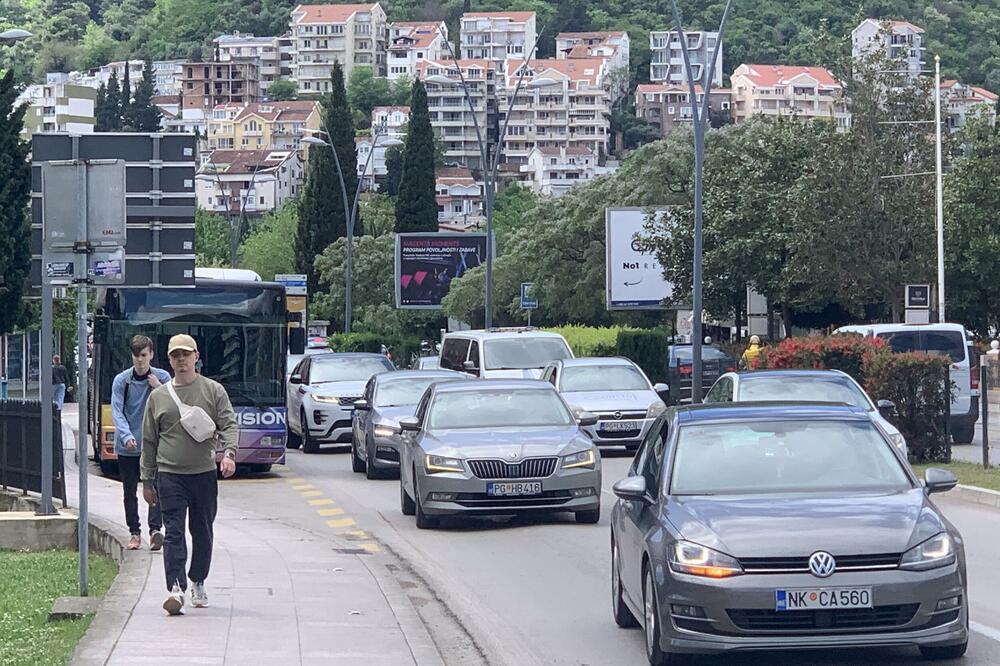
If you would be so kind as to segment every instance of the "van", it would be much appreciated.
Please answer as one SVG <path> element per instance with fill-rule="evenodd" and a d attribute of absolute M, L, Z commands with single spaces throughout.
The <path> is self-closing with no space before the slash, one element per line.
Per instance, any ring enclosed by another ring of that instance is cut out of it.
<path fill-rule="evenodd" d="M 844 326 L 835 330 L 834 334 L 855 333 L 884 339 L 893 353 L 922 352 L 937 356 L 946 356 L 951 360 L 950 375 L 955 387 L 951 407 L 949 427 L 955 443 L 970 444 L 974 439 L 975 425 L 979 418 L 979 358 L 964 325 L 951 323 L 935 324 L 880 324 Z"/>
<path fill-rule="evenodd" d="M 538 379 L 548 364 L 554 361 L 575 358 L 564 336 L 531 328 L 512 328 L 507 329 L 472 330 L 449 333 L 443 339 L 439 361 L 440 368 L 461 372 L 471 376 L 492 379 L 516 378 Z"/>

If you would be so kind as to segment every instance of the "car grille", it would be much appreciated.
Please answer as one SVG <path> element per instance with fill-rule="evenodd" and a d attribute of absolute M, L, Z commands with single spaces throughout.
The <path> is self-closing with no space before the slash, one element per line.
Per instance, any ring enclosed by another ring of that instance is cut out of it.
<path fill-rule="evenodd" d="M 488 480 L 499 479 L 510 479 L 543 478 L 551 475 L 555 470 L 558 459 L 554 457 L 526 459 L 517 463 L 510 463 L 500 460 L 470 460 L 469 465 L 472 472 L 477 478 Z"/>
<path fill-rule="evenodd" d="M 730 620 L 741 630 L 779 634 L 787 632 L 814 632 L 818 630 L 823 633 L 845 632 L 878 628 L 899 627 L 911 622 L 920 604 L 878 606 L 868 609 L 778 611 L 767 609 L 727 609 Z"/>
<path fill-rule="evenodd" d="M 620 431 L 614 432 L 610 432 L 602 430 L 598 430 L 599 437 L 603 440 L 628 439 L 637 439 L 641 433 L 641 429 L 635 429 L 633 430 Z"/>
<path fill-rule="evenodd" d="M 746 573 L 766 574 L 777 573 L 809 573 L 808 556 L 802 557 L 744 558 L 738 558 Z M 887 554 L 853 555 L 834 556 L 837 572 L 882 570 L 897 569 L 901 556 L 900 552 Z"/>
<path fill-rule="evenodd" d="M 353 406 L 355 402 L 356 402 L 362 398 L 359 396 L 350 397 L 350 396 L 339 397 L 338 403 L 342 406 Z"/>
<path fill-rule="evenodd" d="M 646 418 L 646 412 L 622 412 L 620 417 L 616 417 L 613 413 L 602 413 L 598 414 L 598 420 L 601 421 L 635 420 L 641 420 Z"/>

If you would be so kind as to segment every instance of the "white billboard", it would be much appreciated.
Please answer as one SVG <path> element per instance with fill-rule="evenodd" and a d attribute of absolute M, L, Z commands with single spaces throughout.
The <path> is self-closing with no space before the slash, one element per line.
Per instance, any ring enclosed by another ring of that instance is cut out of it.
<path fill-rule="evenodd" d="M 643 234 L 647 214 L 652 211 L 658 217 L 667 213 L 667 208 L 606 208 L 606 270 L 607 306 L 609 310 L 664 309 L 663 301 L 673 295 L 673 285 L 664 279 L 662 268 L 653 252 L 644 252 L 636 239 L 637 235 Z"/>

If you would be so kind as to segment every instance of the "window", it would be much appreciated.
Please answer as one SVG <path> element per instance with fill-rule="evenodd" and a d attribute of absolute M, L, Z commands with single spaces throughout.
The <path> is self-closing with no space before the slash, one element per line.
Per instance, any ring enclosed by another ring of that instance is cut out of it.
<path fill-rule="evenodd" d="M 580 391 L 642 391 L 649 390 L 649 385 L 644 375 L 635 367 L 628 365 L 585 365 L 583 366 L 568 366 L 563 369 L 562 380 L 562 390 L 567 392 Z"/>
<path fill-rule="evenodd" d="M 493 428 L 502 427 L 539 426 L 567 427 L 573 423 L 574 418 L 553 388 L 536 389 L 459 391 L 439 393 L 428 411 L 428 428 L 433 429 Z"/>
<path fill-rule="evenodd" d="M 634 464 L 633 475 L 643 476 L 646 481 L 646 491 L 649 496 L 655 499 L 659 496 L 659 481 L 661 477 L 663 459 L 664 441 L 668 431 L 666 418 L 660 417 L 653 425 L 643 442 Z"/>
<path fill-rule="evenodd" d="M 470 342 L 468 339 L 460 338 L 451 338 L 445 340 L 442 351 L 441 358 L 441 368 L 462 371 L 464 368 L 464 362 L 467 358 Z"/>
<path fill-rule="evenodd" d="M 733 383 L 731 379 L 727 378 L 722 378 L 712 388 L 706 396 L 704 401 L 707 403 L 733 402 Z"/>

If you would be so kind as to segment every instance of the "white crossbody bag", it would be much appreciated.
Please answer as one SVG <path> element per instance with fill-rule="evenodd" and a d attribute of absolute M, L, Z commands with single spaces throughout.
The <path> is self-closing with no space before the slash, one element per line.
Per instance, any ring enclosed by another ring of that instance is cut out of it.
<path fill-rule="evenodd" d="M 187 405 L 181 401 L 175 391 L 172 380 L 167 383 L 167 390 L 180 411 L 180 422 L 185 431 L 197 442 L 203 442 L 213 437 L 216 431 L 216 424 L 202 407 Z"/>

